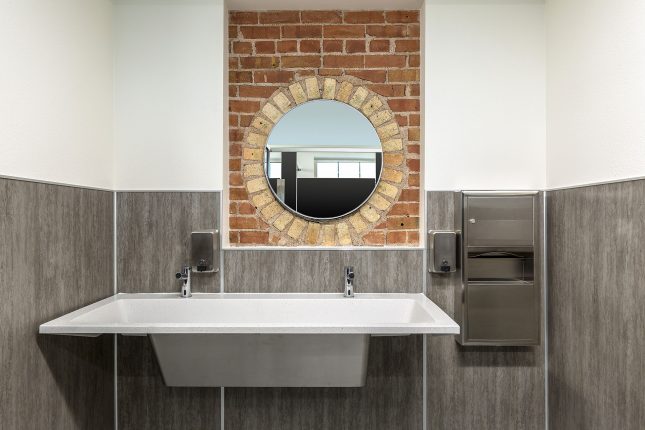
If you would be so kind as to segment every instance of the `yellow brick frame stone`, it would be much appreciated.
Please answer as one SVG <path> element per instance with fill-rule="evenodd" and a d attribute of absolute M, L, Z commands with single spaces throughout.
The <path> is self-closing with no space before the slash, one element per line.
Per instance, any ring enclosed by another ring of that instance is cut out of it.
<path fill-rule="evenodd" d="M 242 168 L 244 183 L 251 202 L 256 208 L 256 214 L 267 223 L 271 244 L 287 246 L 340 246 L 363 245 L 363 236 L 385 220 L 385 216 L 398 197 L 407 180 L 408 172 L 405 166 L 404 141 L 397 122 L 385 99 L 362 85 L 360 80 L 349 76 L 336 78 L 328 77 L 310 77 L 296 81 L 287 87 L 278 89 L 267 99 L 253 119 L 244 139 L 242 155 Z M 263 156 L 267 139 L 273 127 L 288 112 L 296 106 L 316 99 L 325 99 L 343 102 L 360 111 L 375 127 L 383 148 L 383 166 L 380 180 L 375 192 L 362 206 L 344 217 L 327 221 L 314 221 L 303 218 L 283 207 L 270 190 L 263 166 Z"/>

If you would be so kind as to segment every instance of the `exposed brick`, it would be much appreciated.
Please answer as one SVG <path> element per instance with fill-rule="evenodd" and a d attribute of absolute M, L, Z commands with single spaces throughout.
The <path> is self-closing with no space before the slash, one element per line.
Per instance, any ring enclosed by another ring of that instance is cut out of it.
<path fill-rule="evenodd" d="M 365 58 L 365 67 L 404 67 L 406 64 L 406 56 L 402 55 L 370 55 Z"/>
<path fill-rule="evenodd" d="M 341 40 L 323 40 L 323 51 L 326 52 L 342 52 L 343 48 L 343 41 Z"/>
<path fill-rule="evenodd" d="M 299 80 L 300 79 L 307 77 L 314 76 L 316 75 L 315 70 L 311 69 L 304 69 L 302 70 L 296 70 L 295 73 L 295 78 Z"/>
<path fill-rule="evenodd" d="M 230 12 L 229 17 L 229 24 L 258 24 L 258 12 L 234 11 L 235 12 Z"/>
<path fill-rule="evenodd" d="M 242 147 L 240 143 L 230 143 L 229 146 L 229 156 L 236 157 L 241 155 L 242 153 Z"/>
<path fill-rule="evenodd" d="M 403 112 L 418 111 L 420 108 L 420 101 L 417 99 L 392 99 L 388 101 L 390 109 L 396 112 Z"/>
<path fill-rule="evenodd" d="M 340 11 L 301 11 L 301 19 L 303 23 L 338 23 L 342 22 L 342 15 Z"/>
<path fill-rule="evenodd" d="M 408 119 L 407 115 L 396 115 L 395 117 L 397 124 L 401 127 L 407 126 L 408 124 Z"/>
<path fill-rule="evenodd" d="M 386 11 L 385 14 L 386 21 L 389 23 L 414 23 L 419 22 L 419 10 L 411 10 L 409 11 Z"/>
<path fill-rule="evenodd" d="M 271 24 L 294 23 L 300 23 L 300 11 L 269 11 L 267 12 L 260 12 L 259 17 L 259 22 L 262 24 Z"/>
<path fill-rule="evenodd" d="M 418 243 L 420 175 L 413 163 L 419 163 L 420 144 L 416 142 L 420 120 L 418 98 L 420 57 L 417 50 L 419 26 L 417 21 L 407 22 L 411 18 L 386 12 L 398 23 L 384 24 L 385 11 L 269 11 L 265 12 L 253 12 L 231 19 L 229 42 L 230 49 L 229 64 L 230 77 L 229 94 L 229 186 L 231 221 L 230 239 L 232 244 L 255 245 L 275 245 L 294 244 L 294 237 L 285 238 L 266 222 L 248 196 L 242 169 L 242 153 L 256 161 L 256 153 L 242 141 L 247 130 L 262 104 L 279 88 L 285 89 L 295 80 L 308 76 L 353 76 L 365 82 L 367 88 L 381 96 L 396 113 L 387 120 L 395 120 L 404 139 L 384 146 L 398 152 L 387 152 L 384 162 L 389 168 L 405 169 L 404 184 L 405 189 L 400 192 L 390 184 L 398 197 L 392 208 L 387 200 L 393 197 L 390 193 L 381 198 L 392 211 L 371 231 L 360 231 L 362 243 L 377 246 L 414 244 Z M 332 239 L 326 244 L 350 243 L 348 224 L 344 224 L 347 236 L 342 240 L 337 236 L 341 231 L 332 225 Z M 404 219 L 404 226 L 394 226 L 392 219 Z M 299 234 L 295 243 L 300 243 L 306 235 Z M 266 188 L 258 194 L 265 193 L 270 200 L 270 192 Z M 375 100 L 366 104 L 379 109 Z M 256 172 L 250 179 L 261 179 Z M 276 203 L 276 210 L 284 210 Z M 247 105 L 256 101 L 259 105 Z M 350 228 L 356 233 L 353 223 Z M 371 109 L 369 115 L 377 112 Z"/>
<path fill-rule="evenodd" d="M 318 70 L 318 74 L 321 76 L 339 76 L 343 73 L 342 69 L 336 69 L 322 68 Z"/>
<path fill-rule="evenodd" d="M 366 44 L 365 40 L 347 40 L 345 43 L 345 51 L 350 54 L 353 53 L 361 53 L 366 51 Z"/>
<path fill-rule="evenodd" d="M 264 69 L 277 68 L 280 64 L 280 57 L 260 57 L 252 56 L 250 57 L 244 57 L 240 58 L 240 64 L 242 69 Z"/>
<path fill-rule="evenodd" d="M 351 75 L 364 80 L 377 83 L 382 83 L 386 81 L 386 71 L 382 70 L 371 70 L 365 69 L 363 70 L 352 70 L 350 73 Z"/>
<path fill-rule="evenodd" d="M 236 25 L 229 25 L 228 28 L 228 33 L 229 39 L 233 39 L 238 37 L 239 33 L 238 32 L 238 26 Z"/>
<path fill-rule="evenodd" d="M 367 23 L 381 23 L 385 22 L 385 17 L 383 11 L 348 11 L 344 13 L 344 22 L 354 24 Z"/>
<path fill-rule="evenodd" d="M 242 175 L 238 172 L 234 172 L 229 174 L 229 185 L 232 186 L 241 186 L 244 184 Z"/>
<path fill-rule="evenodd" d="M 240 171 L 241 169 L 241 159 L 237 158 L 233 158 L 229 159 L 229 170 L 232 171 Z"/>
<path fill-rule="evenodd" d="M 292 71 L 276 70 L 270 70 L 266 71 L 255 71 L 253 74 L 253 81 L 256 83 L 287 83 L 293 80 L 294 74 Z M 244 82 L 250 82 L 249 80 Z"/>
<path fill-rule="evenodd" d="M 260 101 L 238 100 L 229 100 L 229 111 L 232 112 L 251 113 L 255 113 L 259 111 L 260 107 Z"/>
<path fill-rule="evenodd" d="M 271 96 L 279 87 L 273 86 L 247 85 L 240 85 L 239 88 L 239 97 L 250 98 L 267 98 Z"/>
<path fill-rule="evenodd" d="M 420 128 L 416 127 L 410 127 L 412 128 L 408 128 L 408 140 L 413 141 L 419 141 L 420 139 Z"/>
<path fill-rule="evenodd" d="M 282 26 L 282 38 L 316 38 L 322 36 L 322 25 L 292 25 L 288 26 Z"/>
<path fill-rule="evenodd" d="M 321 57 L 316 55 L 307 56 L 305 55 L 300 56 L 282 56 L 282 67 L 287 68 L 297 68 L 320 67 L 321 63 Z"/>
<path fill-rule="evenodd" d="M 328 55 L 323 57 L 323 63 L 324 67 L 332 67 L 355 68 L 362 68 L 364 65 L 365 57 L 361 55 Z"/>
<path fill-rule="evenodd" d="M 239 41 L 234 41 L 233 44 L 232 49 L 233 47 L 233 53 L 240 54 L 248 54 L 252 53 L 252 44 L 251 42 Z"/>
<path fill-rule="evenodd" d="M 410 244 L 417 244 L 419 241 L 419 232 L 417 231 L 408 231 L 407 234 L 407 243 Z"/>
<path fill-rule="evenodd" d="M 420 25 L 408 25 L 407 30 L 407 36 L 410 37 L 420 37 Z"/>
<path fill-rule="evenodd" d="M 239 233 L 236 231 L 229 231 L 229 242 L 233 244 L 239 243 Z"/>
<path fill-rule="evenodd" d="M 255 45 L 256 54 L 272 54 L 276 52 L 275 43 L 274 41 L 257 41 L 256 40 Z"/>
<path fill-rule="evenodd" d="M 419 200 L 419 190 L 417 189 L 403 189 L 399 197 L 399 201 L 414 201 L 418 202 Z"/>
<path fill-rule="evenodd" d="M 239 231 L 239 243 L 244 244 L 251 244 L 262 245 L 268 243 L 269 235 L 268 231 Z"/>
<path fill-rule="evenodd" d="M 324 28 L 323 34 L 325 38 L 361 38 L 365 37 L 365 26 L 361 25 L 325 25 Z"/>
<path fill-rule="evenodd" d="M 229 83 L 248 83 L 253 81 L 253 76 L 251 72 L 247 71 L 229 71 Z"/>
<path fill-rule="evenodd" d="M 370 52 L 389 52 L 390 50 L 390 40 L 388 39 L 373 39 L 375 40 L 371 40 L 369 44 L 369 48 Z"/>
<path fill-rule="evenodd" d="M 300 41 L 300 46 L 299 48 L 300 52 L 305 53 L 320 53 L 321 51 L 321 42 L 318 40 L 304 40 Z"/>
<path fill-rule="evenodd" d="M 419 224 L 419 217 L 403 216 L 400 217 L 388 217 L 386 221 L 387 227 L 388 229 L 397 230 L 403 230 L 414 229 L 418 228 Z"/>
<path fill-rule="evenodd" d="M 282 40 L 277 42 L 277 52 L 282 53 L 296 53 L 297 51 L 297 40 Z"/>
<path fill-rule="evenodd" d="M 385 97 L 400 97 L 405 95 L 405 85 L 401 84 L 372 84 L 366 86 L 372 91 Z"/>
<path fill-rule="evenodd" d="M 254 206 L 251 203 L 247 202 L 239 202 L 237 208 L 237 213 L 244 215 L 256 214 L 255 213 L 256 211 Z"/>
<path fill-rule="evenodd" d="M 396 40 L 395 45 L 395 52 L 418 52 L 420 49 L 420 40 Z"/>
<path fill-rule="evenodd" d="M 420 159 L 408 159 L 406 162 L 407 165 L 409 170 L 412 172 L 419 172 L 420 170 Z"/>
<path fill-rule="evenodd" d="M 384 245 L 385 243 L 385 233 L 382 231 L 371 231 L 362 237 L 365 245 Z"/>
<path fill-rule="evenodd" d="M 242 127 L 246 127 L 250 126 L 252 120 L 254 116 L 252 115 L 240 115 L 239 122 L 240 126 Z"/>
<path fill-rule="evenodd" d="M 400 82 L 419 81 L 420 73 L 419 69 L 400 69 L 396 70 L 388 70 L 388 82 Z"/>
<path fill-rule="evenodd" d="M 234 142 L 238 142 L 243 140 L 244 136 L 244 131 L 240 129 L 234 128 L 230 128 L 229 131 L 229 141 Z"/>
<path fill-rule="evenodd" d="M 246 230 L 258 228 L 258 223 L 256 218 L 252 217 L 245 217 L 233 216 L 229 218 L 229 225 L 231 229 L 246 229 Z"/>
<path fill-rule="evenodd" d="M 232 200 L 241 200 L 245 201 L 248 200 L 248 194 L 245 188 L 229 188 L 229 199 Z"/>
<path fill-rule="evenodd" d="M 240 26 L 240 31 L 242 35 L 245 39 L 276 39 L 280 38 L 280 27 L 258 26 Z"/>
<path fill-rule="evenodd" d="M 387 244 L 405 244 L 407 240 L 407 232 L 405 231 L 390 231 L 388 232 L 387 233 L 387 239 L 386 237 Z"/>
<path fill-rule="evenodd" d="M 399 37 L 408 37 L 408 27 L 404 25 L 367 25 L 366 30 L 367 35 L 374 37 L 388 38 Z"/>
<path fill-rule="evenodd" d="M 388 215 L 419 215 L 419 203 L 395 203 L 389 211 Z"/>

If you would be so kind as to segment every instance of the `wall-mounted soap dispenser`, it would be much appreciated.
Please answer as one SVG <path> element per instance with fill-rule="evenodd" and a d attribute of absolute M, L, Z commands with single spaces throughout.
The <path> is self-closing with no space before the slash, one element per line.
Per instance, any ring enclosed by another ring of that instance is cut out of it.
<path fill-rule="evenodd" d="M 443 273 L 451 273 L 457 271 L 458 255 L 457 249 L 458 241 L 458 233 L 454 231 L 438 230 L 430 230 L 428 233 L 428 247 L 429 251 L 428 272 L 440 274 Z"/>
<path fill-rule="evenodd" d="M 461 325 L 461 331 L 456 340 L 463 345 L 536 345 L 540 343 L 540 288 L 534 271 L 539 267 L 538 236 L 538 192 L 457 192 L 455 196 L 455 227 L 460 229 L 459 240 L 460 282 L 455 292 L 455 320 Z"/>
<path fill-rule="evenodd" d="M 193 272 L 198 272 L 202 273 L 215 272 L 219 272 L 219 234 L 218 230 L 204 230 L 191 232 L 191 252 L 190 265 Z"/>

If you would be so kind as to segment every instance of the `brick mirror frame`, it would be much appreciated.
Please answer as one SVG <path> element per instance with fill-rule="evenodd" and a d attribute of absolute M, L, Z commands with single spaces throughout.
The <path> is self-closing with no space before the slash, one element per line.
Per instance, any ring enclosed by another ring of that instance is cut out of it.
<path fill-rule="evenodd" d="M 310 77 L 294 82 L 286 88 L 279 88 L 265 101 L 260 110 L 254 117 L 244 139 L 242 151 L 242 171 L 244 183 L 250 200 L 269 231 L 272 244 L 283 245 L 335 246 L 362 245 L 364 235 L 385 219 L 387 212 L 398 197 L 407 180 L 408 172 L 404 162 L 403 139 L 394 115 L 384 98 L 366 88 L 358 79 L 347 76 L 341 78 L 323 77 Z M 343 102 L 360 111 L 375 127 L 383 149 L 383 171 L 375 192 L 358 210 L 342 218 L 326 221 L 309 221 L 284 208 L 271 192 L 264 172 L 263 159 L 267 138 L 275 124 L 291 109 L 308 101 L 321 98 Z"/>

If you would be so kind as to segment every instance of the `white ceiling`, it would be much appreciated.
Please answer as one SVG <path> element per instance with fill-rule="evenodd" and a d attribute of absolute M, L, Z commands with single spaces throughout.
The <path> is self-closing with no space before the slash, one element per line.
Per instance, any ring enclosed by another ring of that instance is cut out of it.
<path fill-rule="evenodd" d="M 395 10 L 420 9 L 424 0 L 227 0 L 226 5 L 229 10 L 335 10 L 339 9 L 346 10 Z"/>

